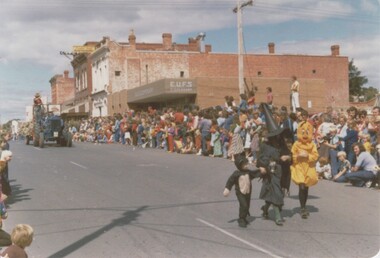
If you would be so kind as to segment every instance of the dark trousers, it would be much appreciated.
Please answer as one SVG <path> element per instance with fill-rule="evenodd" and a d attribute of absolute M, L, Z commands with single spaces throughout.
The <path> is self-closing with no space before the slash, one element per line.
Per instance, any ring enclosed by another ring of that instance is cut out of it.
<path fill-rule="evenodd" d="M 251 192 L 247 194 L 243 194 L 238 190 L 236 190 L 236 195 L 239 202 L 239 218 L 243 218 L 245 219 L 249 214 L 250 216 L 249 212 L 251 197 Z"/>

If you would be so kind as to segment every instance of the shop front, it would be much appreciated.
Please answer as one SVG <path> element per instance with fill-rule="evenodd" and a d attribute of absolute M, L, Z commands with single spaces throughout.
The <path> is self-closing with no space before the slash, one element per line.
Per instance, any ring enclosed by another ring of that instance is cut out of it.
<path fill-rule="evenodd" d="M 196 100 L 197 90 L 196 79 L 174 79 L 166 78 L 137 88 L 131 89 L 127 91 L 127 101 L 130 108 L 137 110 L 141 110 L 145 109 L 149 106 L 159 109 L 166 107 L 183 108 L 189 106 L 194 105 Z"/>

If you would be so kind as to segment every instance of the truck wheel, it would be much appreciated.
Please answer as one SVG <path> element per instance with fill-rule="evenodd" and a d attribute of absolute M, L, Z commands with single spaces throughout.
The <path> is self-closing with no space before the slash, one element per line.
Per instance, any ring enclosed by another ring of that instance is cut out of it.
<path fill-rule="evenodd" d="M 39 147 L 42 148 L 44 147 L 44 135 L 45 134 L 41 133 L 40 132 L 39 140 L 38 144 L 39 142 Z"/>
<path fill-rule="evenodd" d="M 40 141 L 39 136 L 38 134 L 35 134 L 33 141 L 33 143 L 34 147 L 38 147 L 39 145 L 39 139 Z"/>

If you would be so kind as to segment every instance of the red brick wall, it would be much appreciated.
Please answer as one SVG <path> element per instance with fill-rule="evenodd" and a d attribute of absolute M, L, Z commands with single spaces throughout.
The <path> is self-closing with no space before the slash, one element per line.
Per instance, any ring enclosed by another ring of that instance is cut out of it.
<path fill-rule="evenodd" d="M 74 98 L 75 92 L 74 84 L 75 82 L 74 78 L 69 78 L 67 73 L 67 78 L 63 75 L 56 75 L 56 76 L 52 78 L 51 83 L 51 104 L 56 104 L 60 105 L 66 101 Z"/>
<path fill-rule="evenodd" d="M 275 105 L 279 106 L 284 105 L 289 108 L 290 103 L 289 99 L 291 79 L 292 74 L 297 76 L 301 85 L 300 94 L 301 107 L 308 107 L 307 103 L 311 100 L 311 108 L 307 108 L 310 112 L 318 111 L 328 105 L 338 108 L 348 106 L 349 95 L 348 90 L 348 57 L 287 55 L 247 55 L 244 59 L 244 73 L 247 83 L 258 87 L 257 101 L 265 101 L 266 87 L 272 87 L 275 100 Z M 208 105 L 203 99 L 210 99 L 210 94 L 215 94 L 211 99 L 221 97 L 221 95 L 233 95 L 237 100 L 239 95 L 237 78 L 238 76 L 237 55 L 233 54 L 191 54 L 189 60 L 190 77 L 199 79 L 198 90 L 198 101 L 200 106 Z M 223 99 L 216 100 L 211 103 L 223 103 Z M 221 86 L 220 91 L 225 92 L 220 94 L 216 93 Z M 220 85 L 214 85 L 216 81 Z"/>

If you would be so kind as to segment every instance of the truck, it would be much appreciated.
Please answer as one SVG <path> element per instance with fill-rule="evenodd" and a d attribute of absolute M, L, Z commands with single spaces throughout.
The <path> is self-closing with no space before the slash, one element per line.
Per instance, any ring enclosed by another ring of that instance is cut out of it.
<path fill-rule="evenodd" d="M 26 145 L 29 145 L 30 141 L 33 141 L 33 146 L 43 148 L 45 143 L 54 141 L 61 146 L 72 147 L 72 135 L 69 131 L 63 120 L 59 115 L 55 115 L 50 112 L 45 113 L 45 109 L 42 104 L 36 105 L 36 103 L 33 107 L 33 125 L 29 132 L 26 136 L 25 141 Z"/>

